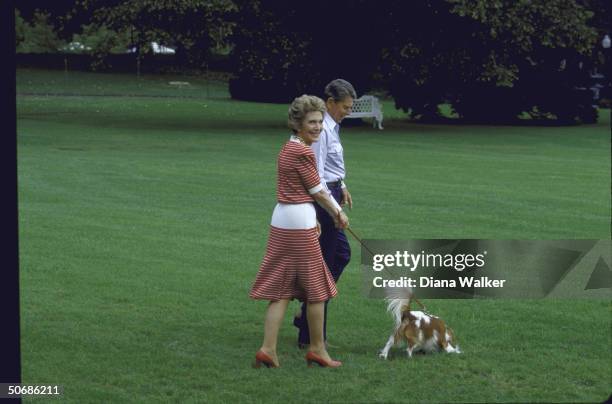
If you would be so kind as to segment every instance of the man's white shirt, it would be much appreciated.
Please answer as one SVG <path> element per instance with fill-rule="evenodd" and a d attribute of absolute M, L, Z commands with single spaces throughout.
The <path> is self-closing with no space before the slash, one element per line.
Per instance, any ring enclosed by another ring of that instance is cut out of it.
<path fill-rule="evenodd" d="M 335 182 L 339 180 L 344 180 L 346 174 L 345 169 L 343 155 L 343 148 L 340 142 L 339 131 L 340 127 L 326 111 L 323 120 L 323 129 L 317 142 L 313 142 L 311 146 L 316 158 L 317 167 L 323 186 L 328 193 L 330 193 L 326 185 L 327 182 Z"/>

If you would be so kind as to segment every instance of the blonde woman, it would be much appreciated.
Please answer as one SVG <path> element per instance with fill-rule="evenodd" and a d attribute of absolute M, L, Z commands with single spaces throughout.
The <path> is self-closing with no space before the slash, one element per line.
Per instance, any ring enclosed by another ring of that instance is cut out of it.
<path fill-rule="evenodd" d="M 272 215 L 269 238 L 266 253 L 250 293 L 250 297 L 270 301 L 266 311 L 263 344 L 257 353 L 254 366 L 280 367 L 276 350 L 279 329 L 290 300 L 295 299 L 308 303 L 307 315 L 310 326 L 310 347 L 306 357 L 308 365 L 316 363 L 324 367 L 340 367 L 342 362 L 332 360 L 326 349 L 323 336 L 324 302 L 338 294 L 334 281 L 323 259 L 318 241 L 319 232 L 313 202 L 317 202 L 332 216 L 337 227 L 343 229 L 348 226 L 348 218 L 337 203 L 324 189 L 318 174 L 315 157 L 310 145 L 320 137 L 326 104 L 316 96 L 303 95 L 293 100 L 289 110 L 288 124 L 294 133 L 279 152 L 277 170 L 277 204 Z"/>

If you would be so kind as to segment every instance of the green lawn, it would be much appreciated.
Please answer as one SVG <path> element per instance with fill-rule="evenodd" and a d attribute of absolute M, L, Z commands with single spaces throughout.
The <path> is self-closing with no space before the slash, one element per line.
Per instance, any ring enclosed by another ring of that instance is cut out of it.
<path fill-rule="evenodd" d="M 17 87 L 22 366 L 24 383 L 65 385 L 65 399 L 71 402 L 284 402 L 552 402 L 602 401 L 612 392 L 610 300 L 432 300 L 427 307 L 446 320 L 455 331 L 465 354 L 418 356 L 409 361 L 398 348 L 387 363 L 376 358 L 393 326 L 382 301 L 362 297 L 358 244 L 351 239 L 354 257 L 339 283 L 339 296 L 330 305 L 329 339 L 337 348 L 330 353 L 346 363 L 340 370 L 307 369 L 290 320 L 293 302 L 281 333 L 279 348 L 282 370 L 254 370 L 249 366 L 262 339 L 264 303 L 250 300 L 247 295 L 265 250 L 269 220 L 275 201 L 275 158 L 288 133 L 285 125 L 287 106 L 231 101 L 223 82 L 188 78 L 194 88 L 178 90 L 166 84 L 176 78 L 70 73 L 75 79 L 67 85 L 63 72 L 19 70 Z M 385 101 L 384 132 L 366 126 L 345 128 L 342 133 L 354 209 L 349 215 L 352 226 L 362 237 L 384 239 L 453 238 L 536 239 L 610 238 L 610 110 L 602 110 L 599 125 L 564 127 L 456 126 L 412 124 Z"/>

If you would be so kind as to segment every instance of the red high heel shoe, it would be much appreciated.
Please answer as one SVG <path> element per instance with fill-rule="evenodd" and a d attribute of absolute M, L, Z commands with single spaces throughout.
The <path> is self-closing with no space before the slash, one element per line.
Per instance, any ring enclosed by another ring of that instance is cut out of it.
<path fill-rule="evenodd" d="M 306 354 L 305 358 L 307 362 L 308 367 L 312 367 L 312 364 L 315 363 L 322 367 L 327 367 L 336 368 L 342 366 L 342 362 L 333 360 L 329 361 L 329 362 L 325 360 L 318 355 L 311 351 L 310 351 Z"/>
<path fill-rule="evenodd" d="M 274 368 L 281 367 L 276 365 L 275 364 L 271 357 L 260 350 L 256 354 L 255 358 L 255 362 L 253 364 L 253 368 L 260 368 L 262 364 L 268 368 Z"/>

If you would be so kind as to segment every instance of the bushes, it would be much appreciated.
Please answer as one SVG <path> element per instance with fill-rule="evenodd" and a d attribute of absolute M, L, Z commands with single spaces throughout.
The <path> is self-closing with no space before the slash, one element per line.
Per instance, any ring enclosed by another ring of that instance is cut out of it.
<path fill-rule="evenodd" d="M 16 53 L 55 53 L 63 44 L 56 33 L 54 27 L 49 21 L 49 15 L 39 12 L 35 12 L 31 23 L 26 22 L 21 16 L 18 10 L 15 14 Z"/>
<path fill-rule="evenodd" d="M 529 113 L 535 119 L 555 119 L 559 124 L 592 123 L 597 120 L 597 112 L 594 106 L 593 94 L 590 88 L 590 76 L 586 68 L 582 69 L 578 68 L 579 64 L 575 63 L 572 68 L 551 70 L 525 71 L 517 83 L 515 91 L 523 98 L 523 110 Z"/>
<path fill-rule="evenodd" d="M 266 102 L 287 103 L 291 102 L 296 95 L 295 89 L 286 85 L 277 79 L 263 80 L 251 79 L 244 77 L 230 79 L 229 84 L 229 91 L 232 98 L 239 100 L 262 102 Z"/>
<path fill-rule="evenodd" d="M 468 121 L 490 123 L 509 123 L 516 120 L 521 111 L 527 109 L 524 102 L 524 98 L 516 89 L 508 87 L 497 87 L 476 84 L 470 87 L 465 87 L 457 94 L 451 102 L 454 111 L 461 117 Z"/>
<path fill-rule="evenodd" d="M 475 86 L 471 88 L 467 88 L 451 102 L 454 111 L 462 118 L 470 122 L 495 123 L 516 123 L 522 113 L 526 113 L 532 118 L 538 120 L 554 120 L 559 124 L 594 123 L 597 119 L 597 109 L 593 105 L 593 92 L 588 88 L 575 88 L 561 82 L 542 81 L 529 86 L 525 85 L 511 88 L 505 87 L 489 87 Z"/>

